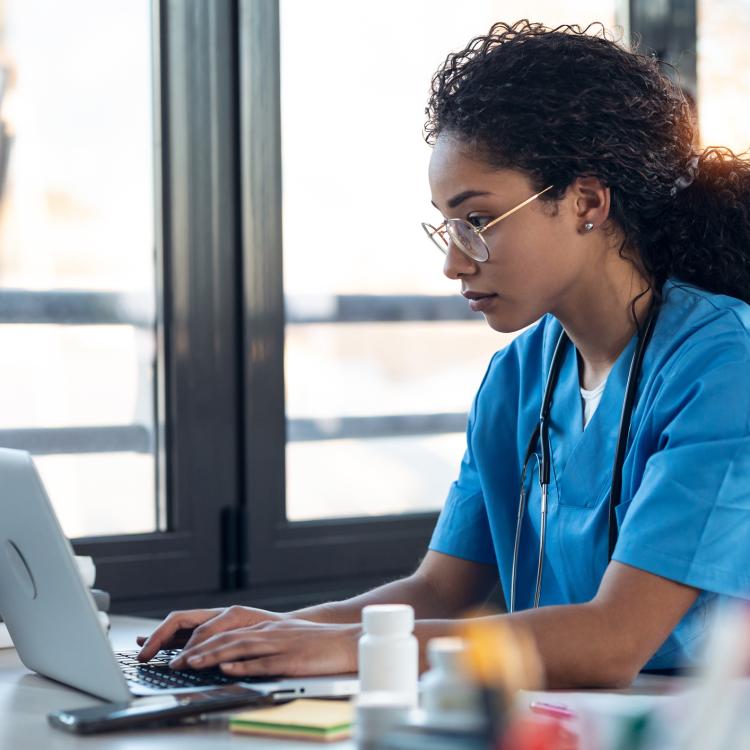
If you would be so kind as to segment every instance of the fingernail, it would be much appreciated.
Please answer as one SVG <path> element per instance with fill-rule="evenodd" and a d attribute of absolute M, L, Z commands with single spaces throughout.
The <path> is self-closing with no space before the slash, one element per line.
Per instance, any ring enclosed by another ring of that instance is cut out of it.
<path fill-rule="evenodd" d="M 205 657 L 198 655 L 194 656 L 192 656 L 188 658 L 188 662 L 193 665 L 196 665 L 202 663 Z"/>

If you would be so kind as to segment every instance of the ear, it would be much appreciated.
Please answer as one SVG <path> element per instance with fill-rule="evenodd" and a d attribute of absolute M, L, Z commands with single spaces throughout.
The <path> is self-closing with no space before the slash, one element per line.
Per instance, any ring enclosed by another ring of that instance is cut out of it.
<path fill-rule="evenodd" d="M 610 189 L 603 184 L 599 178 L 592 176 L 580 176 L 573 181 L 569 189 L 573 202 L 578 231 L 585 234 L 602 226 L 608 219 L 610 207 Z"/>

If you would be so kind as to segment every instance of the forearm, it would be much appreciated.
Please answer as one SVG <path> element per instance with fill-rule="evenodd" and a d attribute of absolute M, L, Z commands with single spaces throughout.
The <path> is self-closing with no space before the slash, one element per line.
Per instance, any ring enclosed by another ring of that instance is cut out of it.
<path fill-rule="evenodd" d="M 326 623 L 352 623 L 361 621 L 361 611 L 364 606 L 375 604 L 410 604 L 414 609 L 416 619 L 447 618 L 456 614 L 424 577 L 415 574 L 408 577 L 382 585 L 365 593 L 342 601 L 330 602 L 302 609 L 289 613 L 291 617 Z"/>
<path fill-rule="evenodd" d="M 548 688 L 563 688 L 590 687 L 611 688 L 624 687 L 630 684 L 646 661 L 633 630 L 622 625 L 604 608 L 593 602 L 575 605 L 552 606 L 518 612 L 508 616 L 509 621 L 525 628 L 533 634 L 544 669 Z"/>
<path fill-rule="evenodd" d="M 495 615 L 485 619 L 512 623 L 523 627 L 533 635 L 544 669 L 547 688 L 606 687 L 613 688 L 628 686 L 643 664 L 639 663 L 638 649 L 632 638 L 614 624 L 604 610 L 593 603 L 576 605 L 552 606 L 519 612 L 512 615 Z M 424 620 L 417 623 L 415 631 L 420 644 L 420 669 L 426 669 L 426 644 L 433 637 L 449 635 L 461 635 L 466 620 Z"/>

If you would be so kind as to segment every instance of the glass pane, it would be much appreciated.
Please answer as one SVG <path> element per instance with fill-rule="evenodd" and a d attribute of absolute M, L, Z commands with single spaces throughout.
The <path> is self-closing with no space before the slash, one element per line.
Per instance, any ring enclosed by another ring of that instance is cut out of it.
<path fill-rule="evenodd" d="M 442 256 L 425 235 L 420 222 L 440 223 L 431 205 L 426 173 L 430 150 L 421 137 L 430 78 L 447 53 L 461 48 L 474 36 L 486 32 L 494 21 L 532 17 L 550 25 L 599 21 L 613 29 L 615 0 L 568 3 L 489 0 L 460 5 L 446 0 L 386 1 L 375 5 L 337 0 L 303 3 L 281 0 L 281 76 L 284 245 L 284 279 L 287 309 L 295 311 L 295 322 L 287 324 L 285 370 L 290 441 L 287 447 L 287 517 L 293 520 L 439 509 L 464 450 L 462 421 L 493 352 L 510 340 L 490 330 L 480 317 L 469 321 L 395 322 L 342 323 L 338 311 L 349 295 L 399 295 L 408 321 L 408 304 L 428 294 L 451 304 L 457 286 L 442 275 Z M 326 323 L 297 323 L 306 309 L 311 319 L 328 318 Z"/>
<path fill-rule="evenodd" d="M 699 0 L 697 8 L 698 16 L 697 41 L 698 108 L 701 142 L 702 146 L 717 145 L 729 147 L 738 154 L 750 148 L 750 135 L 747 124 L 750 119 L 750 48 L 746 42 L 750 37 L 750 3 L 746 0 Z"/>
<path fill-rule="evenodd" d="M 154 257 L 151 8 L 149 0 L 67 0 L 64 4 L 51 0 L 5 0 L 0 5 L 0 162 L 3 166 L 0 205 L 0 445 L 31 449 L 67 535 L 80 536 L 152 531 L 157 528 L 156 464 L 154 455 L 155 281 Z"/>
<path fill-rule="evenodd" d="M 448 486 L 455 477 L 457 458 L 461 456 L 465 445 L 465 433 L 449 433 L 437 435 L 289 443 L 287 450 L 287 462 L 294 470 L 288 472 L 287 489 L 287 518 L 294 521 L 336 517 L 370 516 L 436 510 L 442 503 Z"/>

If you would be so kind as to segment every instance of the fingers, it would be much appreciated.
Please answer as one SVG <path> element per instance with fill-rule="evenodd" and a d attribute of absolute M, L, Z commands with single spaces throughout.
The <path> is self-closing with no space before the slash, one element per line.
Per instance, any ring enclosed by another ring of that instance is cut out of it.
<path fill-rule="evenodd" d="M 284 675 L 288 676 L 292 676 L 296 673 L 290 668 L 288 657 L 276 655 L 270 655 L 272 656 L 260 657 L 248 660 L 221 663 L 220 667 L 222 671 L 231 676 L 276 677 Z"/>
<path fill-rule="evenodd" d="M 192 649 L 216 635 L 224 632 L 253 624 L 254 616 L 254 611 L 244 607 L 237 605 L 226 608 L 219 614 L 196 627 L 184 647 L 186 651 Z M 258 616 L 257 620 L 262 619 Z"/>
<path fill-rule="evenodd" d="M 186 649 L 171 662 L 170 666 L 176 669 L 204 669 L 235 660 L 261 657 L 275 653 L 279 650 L 278 646 L 262 635 L 246 629 L 242 629 L 216 635 L 196 647 Z"/>
<path fill-rule="evenodd" d="M 218 665 L 228 674 L 244 676 L 339 674 L 355 671 L 358 640 L 361 626 L 347 624 L 323 625 L 316 623 L 287 621 L 260 624 L 214 635 L 195 647 L 185 650 L 169 664 L 174 668 L 207 669 Z"/>
<path fill-rule="evenodd" d="M 184 646 L 193 631 L 187 629 L 179 630 L 172 638 L 166 647 L 173 648 L 180 648 Z M 141 646 L 148 640 L 148 636 L 136 636 L 136 643 Z"/>
<path fill-rule="evenodd" d="M 150 636 L 143 641 L 141 650 L 137 658 L 142 661 L 147 661 L 154 657 L 159 650 L 163 648 L 176 647 L 181 640 L 184 642 L 185 632 L 180 639 L 180 631 L 191 631 L 196 627 L 215 616 L 219 610 L 211 609 L 204 610 L 191 610 L 174 612 L 167 616 L 163 622 L 158 626 Z"/>

